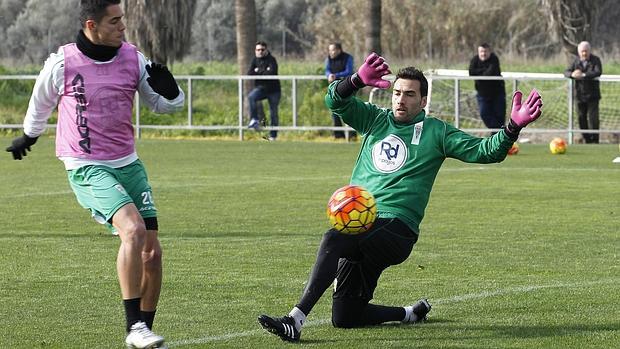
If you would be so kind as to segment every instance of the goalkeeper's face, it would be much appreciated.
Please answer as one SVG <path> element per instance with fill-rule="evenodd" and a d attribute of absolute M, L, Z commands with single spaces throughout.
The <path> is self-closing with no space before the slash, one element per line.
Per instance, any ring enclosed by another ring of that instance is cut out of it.
<path fill-rule="evenodd" d="M 427 101 L 427 97 L 421 95 L 420 88 L 420 81 L 400 78 L 394 82 L 392 101 L 392 110 L 397 121 L 404 122 L 411 122 L 421 111 L 426 105 Z"/>

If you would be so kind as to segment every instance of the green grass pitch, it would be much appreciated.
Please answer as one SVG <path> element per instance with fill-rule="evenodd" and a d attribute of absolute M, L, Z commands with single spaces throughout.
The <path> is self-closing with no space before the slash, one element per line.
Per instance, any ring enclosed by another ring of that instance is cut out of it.
<path fill-rule="evenodd" d="M 620 155 L 617 145 L 573 145 L 565 155 L 550 155 L 546 146 L 524 144 L 517 155 L 500 164 L 480 165 L 447 160 L 438 176 L 424 220 L 420 239 L 408 261 L 386 271 L 381 279 L 373 302 L 404 306 L 426 296 L 434 306 L 427 323 L 412 326 L 395 324 L 352 330 L 334 329 L 330 322 L 330 290 L 315 307 L 302 334 L 302 348 L 620 348 L 620 164 L 612 164 L 612 159 Z M 173 140 L 139 140 L 137 149 L 147 168 L 159 211 L 160 235 L 164 251 L 164 284 L 155 328 L 173 348 L 260 348 L 291 347 L 258 327 L 256 318 L 261 312 L 279 316 L 287 313 L 299 298 L 327 223 L 324 211 L 329 195 L 347 182 L 360 145 L 341 143 Z M 24 161 L 13 161 L 6 152 L 0 159 L 0 348 L 117 348 L 123 346 L 124 317 L 114 268 L 119 239 L 110 235 L 78 205 L 68 185 L 62 163 L 54 157 L 52 138 L 42 138 Z M 11 139 L 3 137 L 0 144 L 8 145 Z"/>

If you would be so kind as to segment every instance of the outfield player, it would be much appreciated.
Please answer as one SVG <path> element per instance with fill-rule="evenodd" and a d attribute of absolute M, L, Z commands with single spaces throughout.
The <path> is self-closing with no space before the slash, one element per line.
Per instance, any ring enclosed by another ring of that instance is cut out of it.
<path fill-rule="evenodd" d="M 53 111 L 58 105 L 58 118 L 56 138 L 56 155 L 64 163 L 70 184 L 80 204 L 91 212 L 96 221 L 113 226 L 118 232 L 121 240 L 117 260 L 117 272 L 126 315 L 126 346 L 134 348 L 164 347 L 164 338 L 151 331 L 161 287 L 162 273 L 162 253 L 158 237 L 157 212 L 145 169 L 136 152 L 132 124 L 132 111 L 135 92 L 140 92 L 141 101 L 157 112 L 171 112 L 182 108 L 185 96 L 166 66 L 150 62 L 133 46 L 123 41 L 125 27 L 120 0 L 82 0 L 80 18 L 82 29 L 78 33 L 76 42 L 61 47 L 48 58 L 36 81 L 24 122 L 24 135 L 15 139 L 7 149 L 16 160 L 21 160 L 44 131 L 47 121 Z"/>
<path fill-rule="evenodd" d="M 325 100 L 328 108 L 364 136 L 360 152 L 352 174 L 351 183 L 363 186 L 373 193 L 377 202 L 377 220 L 368 232 L 357 235 L 342 234 L 335 230 L 327 230 L 320 245 L 314 266 L 301 298 L 288 315 L 280 318 L 262 315 L 257 319 L 263 328 L 287 341 L 298 341 L 307 316 L 327 288 L 334 282 L 332 310 L 332 322 L 335 327 L 350 328 L 379 324 L 390 321 L 412 323 L 423 321 L 432 308 L 425 298 L 410 306 L 399 307 L 370 304 L 379 276 L 387 267 L 401 263 L 407 259 L 419 237 L 419 229 L 435 178 L 444 160 L 449 157 L 472 163 L 494 163 L 503 161 L 521 129 L 541 115 L 542 100 L 537 91 L 533 90 L 523 105 L 521 92 L 515 92 L 510 122 L 501 131 L 488 138 L 479 138 L 466 133 L 441 120 L 426 115 L 424 108 L 427 102 L 428 83 L 422 72 L 412 67 L 404 68 L 397 73 L 393 88 L 391 111 L 360 100 L 353 96 L 355 91 L 365 86 L 388 88 L 391 83 L 381 78 L 391 72 L 383 58 L 372 53 L 355 75 L 330 85 Z"/>

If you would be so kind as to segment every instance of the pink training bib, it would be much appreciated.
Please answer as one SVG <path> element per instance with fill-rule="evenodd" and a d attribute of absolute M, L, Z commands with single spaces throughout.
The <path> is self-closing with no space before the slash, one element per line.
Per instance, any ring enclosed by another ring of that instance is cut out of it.
<path fill-rule="evenodd" d="M 58 117 L 56 143 L 56 155 L 96 160 L 113 160 L 129 155 L 135 151 L 134 136 L 132 121 L 133 100 L 138 86 L 139 74 L 137 51 L 135 47 L 127 43 L 123 43 L 115 58 L 107 63 L 96 63 L 85 55 L 72 43 L 62 47 L 64 52 L 64 93 L 61 97 L 58 109 Z"/>

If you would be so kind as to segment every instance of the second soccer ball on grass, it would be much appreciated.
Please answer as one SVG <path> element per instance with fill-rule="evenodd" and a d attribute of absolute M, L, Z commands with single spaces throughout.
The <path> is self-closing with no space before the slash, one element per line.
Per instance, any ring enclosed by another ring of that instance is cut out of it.
<path fill-rule="evenodd" d="M 348 185 L 335 191 L 332 195 L 327 206 L 327 215 L 333 228 L 345 234 L 358 234 L 368 231 L 376 219 L 376 205 L 375 200 L 371 193 L 362 187 L 355 185 Z"/>
<path fill-rule="evenodd" d="M 509 150 L 508 153 L 508 155 L 514 155 L 518 154 L 519 150 L 519 145 L 517 143 L 513 143 L 513 144 Z"/>
<path fill-rule="evenodd" d="M 553 154 L 562 154 L 566 153 L 567 144 L 566 143 L 562 138 L 557 137 L 552 139 L 549 145 L 550 151 Z"/>

